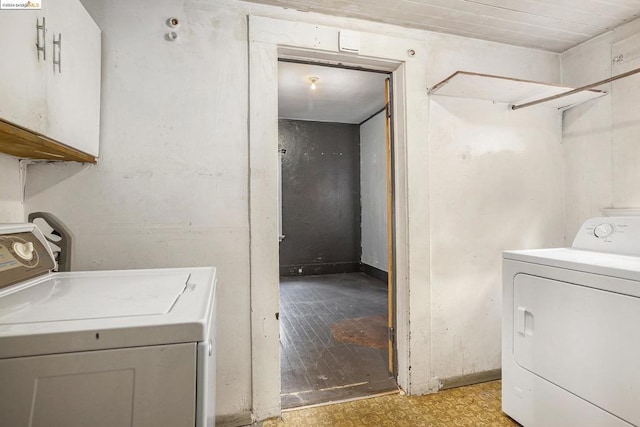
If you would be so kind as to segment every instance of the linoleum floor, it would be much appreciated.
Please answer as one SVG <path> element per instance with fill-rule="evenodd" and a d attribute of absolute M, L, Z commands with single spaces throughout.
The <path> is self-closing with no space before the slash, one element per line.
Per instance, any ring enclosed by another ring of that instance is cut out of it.
<path fill-rule="evenodd" d="M 422 396 L 408 396 L 396 394 L 322 406 L 292 410 L 283 412 L 281 419 L 268 420 L 263 423 L 263 427 L 451 427 L 455 426 L 484 427 L 519 426 L 501 411 L 501 381 L 495 381 L 486 383 L 442 391 L 438 393 Z"/>

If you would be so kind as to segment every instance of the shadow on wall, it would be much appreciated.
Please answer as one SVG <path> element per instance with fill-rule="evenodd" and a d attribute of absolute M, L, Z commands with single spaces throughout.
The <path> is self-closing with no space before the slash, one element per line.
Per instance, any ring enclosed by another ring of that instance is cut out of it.
<path fill-rule="evenodd" d="M 79 163 L 66 163 L 37 164 L 35 165 L 29 165 L 27 168 L 27 179 L 30 184 L 26 186 L 25 193 L 25 199 L 35 196 L 79 174 L 92 167 L 97 167 L 96 165 L 92 165 Z M 46 179 L 36 180 L 29 180 L 30 170 L 32 167 L 36 167 L 40 170 L 47 167 L 48 171 L 46 175 Z M 73 195 L 69 194 L 70 200 L 72 200 Z"/>

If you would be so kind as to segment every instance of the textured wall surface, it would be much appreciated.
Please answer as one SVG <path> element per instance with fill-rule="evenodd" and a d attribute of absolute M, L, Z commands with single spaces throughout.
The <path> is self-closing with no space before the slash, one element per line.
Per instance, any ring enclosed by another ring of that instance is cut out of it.
<path fill-rule="evenodd" d="M 286 237 L 280 244 L 280 269 L 282 275 L 317 274 L 357 270 L 360 257 L 360 158 L 359 127 L 355 125 L 288 120 L 279 120 L 279 148 L 286 150 L 282 167 L 283 233 Z"/>
<path fill-rule="evenodd" d="M 25 205 L 29 211 L 42 210 L 53 212 L 75 233 L 74 269 L 83 270 L 202 266 L 216 265 L 218 277 L 217 361 L 218 415 L 244 414 L 251 409 L 251 343 L 250 334 L 247 109 L 247 15 L 227 6 L 202 6 L 177 0 L 114 2 L 87 0 L 85 4 L 102 30 L 102 78 L 100 156 L 97 165 L 83 165 L 75 163 L 29 165 Z M 165 40 L 167 17 L 177 16 L 182 22 L 176 42 Z"/>
<path fill-rule="evenodd" d="M 26 220 L 23 205 L 23 192 L 20 175 L 19 164 L 18 159 L 4 154 L 0 154 L 0 223 L 21 222 Z"/>
<path fill-rule="evenodd" d="M 431 185 L 432 227 L 432 293 L 435 303 L 431 310 L 434 347 L 434 369 L 441 379 L 501 368 L 501 308 L 502 288 L 501 263 L 503 250 L 562 246 L 564 205 L 563 170 L 561 139 L 561 117 L 555 109 L 544 106 L 512 111 L 504 104 L 450 97 L 435 97 L 431 103 L 430 131 L 431 135 L 430 158 L 433 173 Z"/>
<path fill-rule="evenodd" d="M 640 208 L 640 146 L 637 141 L 640 130 L 640 111 L 637 96 L 640 86 L 640 75 L 636 74 L 616 81 L 601 88 L 608 91 L 609 95 L 581 105 L 565 112 L 563 124 L 563 146 L 565 162 L 566 210 L 566 243 L 571 244 L 582 222 L 591 217 L 604 216 L 602 208 Z M 636 20 L 566 52 L 562 56 L 562 76 L 564 84 L 577 86 L 589 84 L 640 67 L 640 59 L 637 54 L 640 47 L 640 20 Z M 613 61 L 617 57 L 623 61 Z"/>

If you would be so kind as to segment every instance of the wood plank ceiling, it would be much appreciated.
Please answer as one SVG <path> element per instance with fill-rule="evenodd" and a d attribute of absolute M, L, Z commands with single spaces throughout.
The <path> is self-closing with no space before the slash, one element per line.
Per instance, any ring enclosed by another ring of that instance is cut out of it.
<path fill-rule="evenodd" d="M 319 0 L 248 0 L 253 2 L 332 15 L 350 17 L 387 23 L 407 27 L 446 33 L 557 52 L 562 52 L 593 37 L 640 16 L 640 0 Z"/>

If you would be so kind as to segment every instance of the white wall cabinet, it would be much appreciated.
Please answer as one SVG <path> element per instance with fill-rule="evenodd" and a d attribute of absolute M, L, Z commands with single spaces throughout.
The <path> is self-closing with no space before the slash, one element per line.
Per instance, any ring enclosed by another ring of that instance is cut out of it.
<path fill-rule="evenodd" d="M 46 132 L 46 115 L 45 62 L 40 53 L 40 60 L 36 49 L 37 36 L 36 31 L 36 23 L 38 19 L 41 24 L 45 10 L 38 11 L 26 10 L 1 10 L 0 15 L 0 36 L 2 40 L 0 47 L 0 118 L 4 119 L 34 131 L 42 133 Z"/>
<path fill-rule="evenodd" d="M 100 30 L 82 5 L 79 0 L 57 0 L 49 3 L 49 9 L 47 15 L 47 45 L 53 47 L 53 41 L 61 37 L 61 45 L 52 50 L 51 62 L 47 66 L 46 78 L 47 98 L 47 136 L 94 156 L 98 155 L 100 108 L 100 61 L 101 47 Z M 60 67 L 53 62 L 60 58 Z"/>
<path fill-rule="evenodd" d="M 101 38 L 99 29 L 79 0 L 58 0 L 44 3 L 42 10 L 4 10 L 0 12 L 0 37 L 7 42 L 0 44 L 0 74 L 3 78 L 0 84 L 0 145 L 0 150 L 19 157 L 65 160 L 95 161 L 99 153 L 100 83 Z M 38 42 L 45 47 L 46 52 L 38 52 L 36 46 Z M 36 29 L 37 22 L 41 23 L 45 20 L 45 29 Z M 11 124 L 18 126 L 13 129 L 7 129 Z"/>

